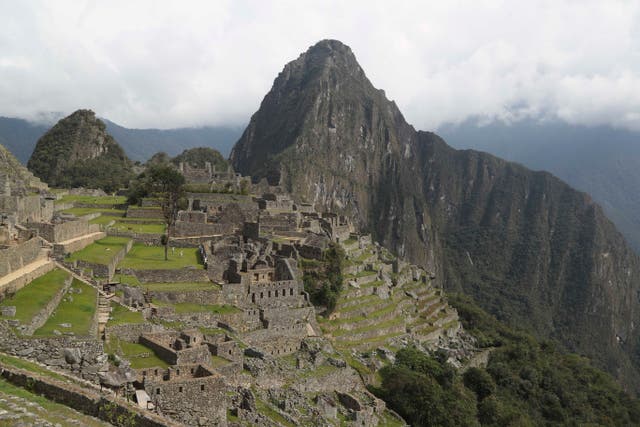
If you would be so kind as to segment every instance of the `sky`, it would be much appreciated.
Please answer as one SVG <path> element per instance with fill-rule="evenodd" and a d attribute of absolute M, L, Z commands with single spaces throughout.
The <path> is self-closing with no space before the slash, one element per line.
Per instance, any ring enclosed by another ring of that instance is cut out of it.
<path fill-rule="evenodd" d="M 0 115 L 33 119 L 47 117 L 51 112 L 68 114 L 79 108 L 89 108 L 119 124 L 136 128 L 165 128 L 210 125 L 246 125 L 282 67 L 320 39 L 333 38 L 350 46 L 372 83 L 397 103 L 409 122 L 419 129 L 431 130 L 446 122 L 455 123 L 475 116 L 486 122 L 494 120 L 514 121 L 526 117 L 561 119 L 570 123 L 614 126 L 640 131 L 640 1 L 607 0 L 499 1 L 286 1 L 144 1 L 64 1 L 0 0 Z"/>

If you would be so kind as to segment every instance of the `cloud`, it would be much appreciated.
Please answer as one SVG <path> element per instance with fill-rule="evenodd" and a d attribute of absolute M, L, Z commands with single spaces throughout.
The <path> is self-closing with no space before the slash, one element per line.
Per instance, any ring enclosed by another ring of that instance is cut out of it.
<path fill-rule="evenodd" d="M 640 130 L 640 3 L 636 1 L 563 1 L 517 2 L 495 1 L 442 2 L 328 1 L 178 1 L 24 1 L 16 2 L 0 0 L 0 115 L 33 118 L 48 110 L 69 113 L 78 108 L 91 108 L 103 116 L 130 127 L 161 127 L 246 123 L 282 67 L 319 39 L 336 38 L 351 46 L 374 85 L 384 89 L 417 128 L 432 129 L 445 122 L 459 122 L 470 116 L 511 120 L 526 116 L 554 116 L 573 123 L 614 125 Z"/>

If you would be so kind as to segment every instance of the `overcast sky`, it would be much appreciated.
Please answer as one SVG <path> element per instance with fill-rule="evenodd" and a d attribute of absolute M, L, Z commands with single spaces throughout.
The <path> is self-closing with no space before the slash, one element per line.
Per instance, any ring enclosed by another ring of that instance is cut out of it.
<path fill-rule="evenodd" d="M 385 89 L 388 97 L 396 101 L 410 123 L 420 129 L 433 129 L 443 122 L 458 122 L 470 116 L 509 119 L 530 115 L 561 118 L 573 123 L 608 124 L 640 130 L 640 1 L 449 1 L 207 1 L 48 1 L 0 0 L 0 115 L 31 118 L 50 111 L 69 113 L 79 108 L 91 108 L 99 114 L 125 126 L 163 128 L 200 125 L 246 124 L 283 66 L 321 38 L 337 38 L 351 47 L 374 86 Z"/>

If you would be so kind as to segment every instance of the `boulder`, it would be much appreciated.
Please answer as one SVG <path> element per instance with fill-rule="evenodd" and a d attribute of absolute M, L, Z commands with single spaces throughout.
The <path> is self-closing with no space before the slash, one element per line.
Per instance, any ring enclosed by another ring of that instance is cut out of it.
<path fill-rule="evenodd" d="M 82 360 L 82 355 L 79 349 L 75 348 L 65 348 L 63 351 L 65 362 L 72 365 L 79 364 L 80 364 Z"/>

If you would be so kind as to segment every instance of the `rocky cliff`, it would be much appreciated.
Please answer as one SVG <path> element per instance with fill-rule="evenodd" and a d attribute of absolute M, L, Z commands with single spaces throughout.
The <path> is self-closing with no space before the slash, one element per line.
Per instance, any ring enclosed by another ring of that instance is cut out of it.
<path fill-rule="evenodd" d="M 235 170 L 282 186 L 318 207 L 348 213 L 362 231 L 369 231 L 390 249 L 433 271 L 447 290 L 463 290 L 504 321 L 531 329 L 541 336 L 556 338 L 568 348 L 591 357 L 632 389 L 639 390 L 638 345 L 640 262 L 599 207 L 587 195 L 574 190 L 548 173 L 536 172 L 478 151 L 455 151 L 434 133 L 417 131 L 405 121 L 397 106 L 369 82 L 350 49 L 338 41 L 324 40 L 284 67 L 230 155 Z"/>
<path fill-rule="evenodd" d="M 105 125 L 101 120 L 97 119 L 94 112 L 89 110 L 79 110 L 61 120 L 43 136 L 39 139 L 27 167 L 37 176 L 53 187 L 84 187 L 101 188 L 107 191 L 113 191 L 126 184 L 131 176 L 131 163 L 120 146 L 106 131 Z"/>

